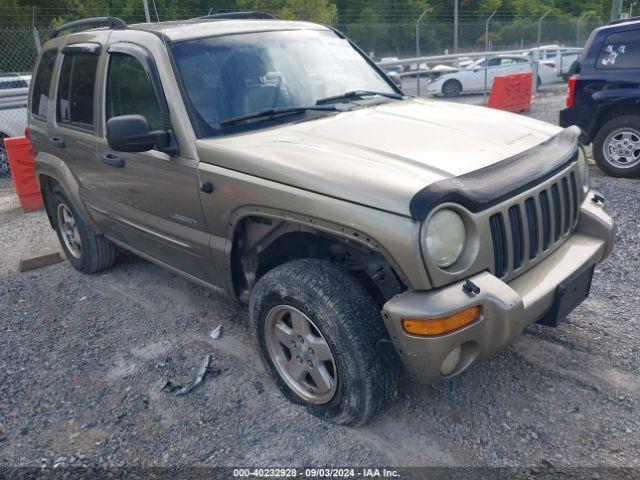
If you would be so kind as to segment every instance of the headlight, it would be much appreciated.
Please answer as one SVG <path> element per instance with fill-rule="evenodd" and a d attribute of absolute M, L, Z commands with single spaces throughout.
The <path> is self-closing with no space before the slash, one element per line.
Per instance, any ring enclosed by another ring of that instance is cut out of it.
<path fill-rule="evenodd" d="M 437 266 L 444 268 L 451 266 L 458 260 L 464 248 L 466 240 L 466 231 L 464 223 L 461 217 L 457 213 L 450 209 L 442 209 L 433 215 L 426 227 L 426 244 L 427 254 Z"/>
<path fill-rule="evenodd" d="M 589 172 L 585 152 L 583 147 L 579 145 L 578 150 L 578 157 L 577 164 L 579 179 L 582 185 L 583 191 L 586 193 L 589 189 Z"/>

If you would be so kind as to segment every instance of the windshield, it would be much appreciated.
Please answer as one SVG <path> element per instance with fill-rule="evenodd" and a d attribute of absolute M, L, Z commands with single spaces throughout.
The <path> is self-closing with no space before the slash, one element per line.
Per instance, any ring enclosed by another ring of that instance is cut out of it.
<path fill-rule="evenodd" d="M 348 42 L 331 31 L 298 30 L 294 31 L 275 31 L 213 37 L 177 42 L 170 46 L 199 138 L 230 133 L 236 130 L 224 121 L 276 108 L 311 106 L 321 100 L 360 90 L 392 95 L 396 93 L 386 80 Z M 275 122 L 291 121 L 290 117 L 267 116 L 263 121 L 249 123 L 236 128 L 259 128 L 271 125 Z M 299 114 L 309 116 L 326 115 L 315 110 L 302 110 Z M 347 98 L 341 101 L 352 101 Z"/>

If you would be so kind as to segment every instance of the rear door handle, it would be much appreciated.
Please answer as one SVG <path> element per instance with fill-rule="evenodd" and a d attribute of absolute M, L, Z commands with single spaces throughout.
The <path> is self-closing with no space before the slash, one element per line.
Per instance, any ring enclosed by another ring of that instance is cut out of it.
<path fill-rule="evenodd" d="M 108 165 L 113 167 L 120 168 L 124 167 L 125 163 L 124 159 L 120 157 L 110 153 L 104 153 L 101 157 L 102 162 Z"/>
<path fill-rule="evenodd" d="M 57 137 L 51 137 L 50 140 L 51 144 L 58 148 L 65 148 L 65 142 L 63 138 Z"/>

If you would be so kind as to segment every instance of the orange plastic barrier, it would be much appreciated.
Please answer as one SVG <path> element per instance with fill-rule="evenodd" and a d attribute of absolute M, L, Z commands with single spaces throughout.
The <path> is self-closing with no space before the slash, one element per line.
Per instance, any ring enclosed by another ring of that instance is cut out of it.
<path fill-rule="evenodd" d="M 43 208 L 43 202 L 40 190 L 35 176 L 34 167 L 34 160 L 32 155 L 30 142 L 25 136 L 20 137 L 6 138 L 4 143 L 7 153 L 13 181 L 20 203 L 22 210 L 26 212 L 37 210 Z"/>
<path fill-rule="evenodd" d="M 524 74 L 518 74 L 503 76 L 495 76 L 487 106 L 516 113 L 531 111 L 532 95 L 532 73 L 526 73 Z"/>

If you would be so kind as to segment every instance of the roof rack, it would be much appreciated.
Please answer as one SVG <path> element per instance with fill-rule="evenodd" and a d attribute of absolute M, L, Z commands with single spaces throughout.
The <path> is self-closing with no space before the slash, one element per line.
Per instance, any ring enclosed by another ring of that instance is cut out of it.
<path fill-rule="evenodd" d="M 197 19 L 255 19 L 272 20 L 276 19 L 276 17 L 266 12 L 258 11 L 243 11 L 239 12 L 232 12 L 215 14 L 211 14 L 200 17 Z"/>
<path fill-rule="evenodd" d="M 619 19 L 609 22 L 609 25 L 613 25 L 625 23 L 629 22 L 638 21 L 640 20 L 640 16 L 633 16 L 635 17 L 623 18 Z"/>
<path fill-rule="evenodd" d="M 52 39 L 58 37 L 60 33 L 66 30 L 91 25 L 106 25 L 109 29 L 119 30 L 126 29 L 127 25 L 123 20 L 117 17 L 94 17 L 70 22 L 62 25 L 54 29 L 51 33 L 50 38 Z"/>

